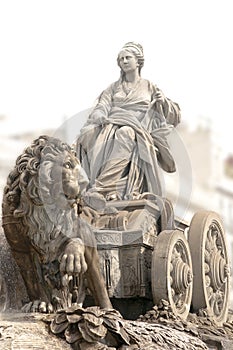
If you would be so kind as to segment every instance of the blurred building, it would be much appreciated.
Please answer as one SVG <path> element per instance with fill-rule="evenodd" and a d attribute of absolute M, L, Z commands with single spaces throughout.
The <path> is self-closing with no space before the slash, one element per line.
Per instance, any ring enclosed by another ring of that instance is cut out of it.
<path fill-rule="evenodd" d="M 178 127 L 175 135 L 171 140 L 171 149 L 176 161 L 177 169 L 175 174 L 169 174 L 165 176 L 165 180 L 167 195 L 175 204 L 176 215 L 188 221 L 190 220 L 195 212 L 202 209 L 213 210 L 219 210 L 219 203 L 216 190 L 221 178 L 223 163 L 223 151 L 219 145 L 214 131 L 209 126 L 205 124 L 197 126 L 194 130 L 190 130 L 188 125 L 182 124 Z M 179 142 L 174 142 L 174 138 L 179 140 Z"/>

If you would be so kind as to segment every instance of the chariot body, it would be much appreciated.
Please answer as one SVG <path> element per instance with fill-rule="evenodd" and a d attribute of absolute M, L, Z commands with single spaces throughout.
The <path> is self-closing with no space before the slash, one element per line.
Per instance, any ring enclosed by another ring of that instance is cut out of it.
<path fill-rule="evenodd" d="M 174 221 L 175 225 L 169 229 L 162 230 L 166 220 L 161 213 L 161 206 L 154 200 L 140 199 L 142 200 L 108 202 L 107 206 L 116 208 L 119 212 L 112 216 L 108 223 L 108 227 L 94 230 L 97 242 L 102 272 L 104 277 L 109 296 L 114 300 L 125 300 L 130 306 L 130 300 L 139 298 L 143 304 L 150 300 L 154 304 L 158 304 L 163 298 L 169 302 L 174 314 L 186 319 L 190 311 L 195 312 L 202 310 L 206 316 L 210 317 L 219 325 L 226 321 L 228 313 L 229 285 L 229 263 L 224 231 L 220 217 L 213 211 L 201 211 L 196 213 L 191 221 L 190 225 L 178 219 Z"/>

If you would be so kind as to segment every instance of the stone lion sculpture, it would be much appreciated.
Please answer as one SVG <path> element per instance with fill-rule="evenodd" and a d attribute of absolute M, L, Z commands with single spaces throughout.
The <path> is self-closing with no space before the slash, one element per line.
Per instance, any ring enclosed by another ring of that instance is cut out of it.
<path fill-rule="evenodd" d="M 83 297 L 83 286 L 85 280 L 98 306 L 108 309 L 111 305 L 99 267 L 98 255 L 94 235 L 91 228 L 80 216 L 80 193 L 87 183 L 87 178 L 70 146 L 53 137 L 40 136 L 18 157 L 14 168 L 9 174 L 3 197 L 2 213 L 3 229 L 13 255 L 19 267 L 31 302 L 24 307 L 25 311 L 53 312 L 59 307 L 66 307 L 72 302 L 79 303 Z"/>

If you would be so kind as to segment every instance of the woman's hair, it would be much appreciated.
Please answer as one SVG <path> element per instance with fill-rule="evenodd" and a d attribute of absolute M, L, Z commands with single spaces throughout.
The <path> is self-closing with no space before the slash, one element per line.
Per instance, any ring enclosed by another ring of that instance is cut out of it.
<path fill-rule="evenodd" d="M 119 59 L 120 52 L 124 51 L 128 51 L 134 55 L 137 59 L 139 66 L 139 75 L 144 64 L 144 57 L 143 48 L 139 43 L 131 42 L 127 42 L 120 51 L 118 55 L 117 60 L 118 66 L 120 66 L 120 57 Z M 123 73 L 121 70 L 121 75 L 123 75 Z"/>

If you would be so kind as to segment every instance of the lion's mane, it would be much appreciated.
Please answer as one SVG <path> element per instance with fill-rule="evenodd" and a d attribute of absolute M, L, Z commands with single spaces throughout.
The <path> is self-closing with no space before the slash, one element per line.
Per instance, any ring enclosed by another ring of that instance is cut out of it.
<path fill-rule="evenodd" d="M 74 227 L 76 215 L 75 210 L 62 204 L 65 203 L 65 197 L 62 190 L 62 177 L 60 172 L 57 179 L 51 178 L 51 173 L 54 166 L 62 165 L 66 153 L 72 154 L 73 152 L 70 146 L 58 139 L 47 136 L 41 136 L 25 149 L 24 153 L 18 157 L 14 168 L 9 174 L 4 192 L 4 197 L 9 207 L 9 213 L 16 217 L 21 217 L 28 229 L 27 235 L 33 245 L 44 259 L 51 261 L 57 258 L 50 249 L 51 243 L 55 241 L 59 235 L 63 232 L 66 237 L 72 237 L 74 232 Z"/>

